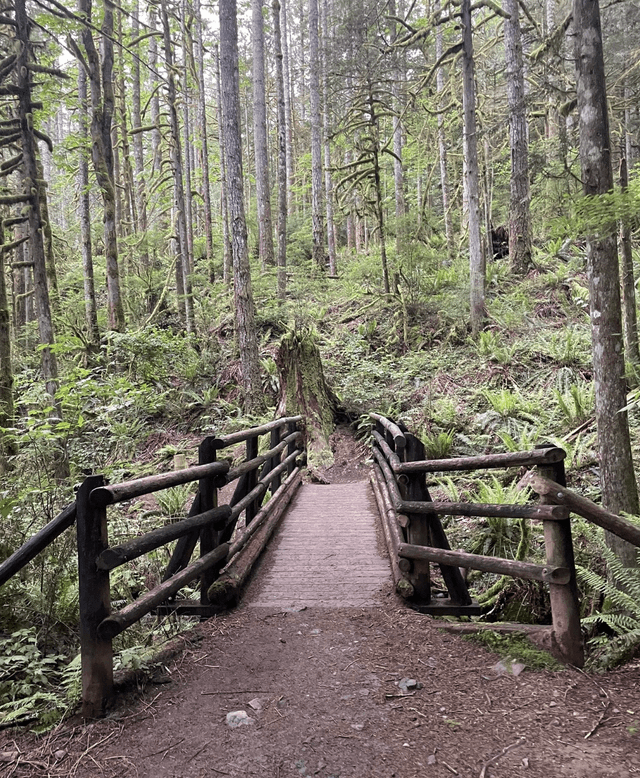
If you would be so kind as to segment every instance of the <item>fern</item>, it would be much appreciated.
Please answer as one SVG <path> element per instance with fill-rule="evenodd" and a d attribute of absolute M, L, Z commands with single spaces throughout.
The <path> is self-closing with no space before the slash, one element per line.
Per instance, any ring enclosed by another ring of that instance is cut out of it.
<path fill-rule="evenodd" d="M 582 625 L 592 633 L 603 628 L 613 634 L 613 638 L 597 633 L 588 641 L 593 653 L 592 664 L 608 668 L 620 663 L 640 646 L 640 568 L 626 568 L 609 548 L 600 543 L 602 555 L 607 564 L 609 579 L 582 566 L 577 566 L 578 581 L 586 588 L 602 596 L 604 600 L 603 608 L 601 612 L 588 615 L 582 619 Z M 640 550 L 637 558 L 640 563 Z"/>

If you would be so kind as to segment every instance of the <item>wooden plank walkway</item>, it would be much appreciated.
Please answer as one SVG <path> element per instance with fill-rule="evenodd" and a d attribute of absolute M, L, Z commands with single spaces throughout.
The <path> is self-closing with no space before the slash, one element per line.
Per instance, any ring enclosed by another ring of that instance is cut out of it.
<path fill-rule="evenodd" d="M 354 483 L 325 485 L 306 484 L 301 487 L 292 502 L 275 539 L 271 543 L 261 572 L 249 597 L 251 607 L 275 607 L 285 609 L 301 607 L 359 607 L 380 604 L 383 591 L 388 591 L 391 580 L 389 561 L 380 551 L 376 529 L 378 518 L 377 509 L 368 480 Z"/>

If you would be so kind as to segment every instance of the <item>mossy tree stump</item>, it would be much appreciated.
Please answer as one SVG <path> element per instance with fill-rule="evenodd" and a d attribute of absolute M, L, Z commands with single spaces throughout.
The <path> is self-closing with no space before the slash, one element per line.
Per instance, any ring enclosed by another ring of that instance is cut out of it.
<path fill-rule="evenodd" d="M 334 419 L 337 406 L 337 399 L 325 379 L 318 343 L 317 333 L 308 328 L 290 330 L 282 339 L 275 360 L 279 371 L 280 391 L 277 415 L 302 415 L 306 418 L 307 434 L 307 448 L 311 467 L 331 464 L 333 460 L 329 439 L 334 427 Z"/>

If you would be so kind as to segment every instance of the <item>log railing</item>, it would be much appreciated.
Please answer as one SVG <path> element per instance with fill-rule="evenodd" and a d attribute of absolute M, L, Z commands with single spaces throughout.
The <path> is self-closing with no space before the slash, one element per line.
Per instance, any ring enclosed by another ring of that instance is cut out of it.
<path fill-rule="evenodd" d="M 560 656 L 567 662 L 579 667 L 585 662 L 580 626 L 579 606 L 569 512 L 575 513 L 640 547 L 640 528 L 625 519 L 607 511 L 566 488 L 564 465 L 565 452 L 558 447 L 544 446 L 531 451 L 448 459 L 430 460 L 424 458 L 424 448 L 418 439 L 405 429 L 380 415 L 371 413 L 374 424 L 372 447 L 375 460 L 372 481 L 390 554 L 397 591 L 423 612 L 458 615 L 479 613 L 480 609 L 472 603 L 459 569 L 475 569 L 520 578 L 542 581 L 549 584 L 553 635 Z M 472 554 L 451 550 L 439 519 L 441 515 L 521 518 L 543 522 L 546 561 L 544 565 Z M 541 497 L 539 505 L 493 505 L 466 503 L 432 502 L 426 484 L 425 473 L 456 472 L 509 467 L 536 467 L 522 481 Z M 431 599 L 429 565 L 432 561 L 439 564 L 449 593 L 448 600 Z"/>
<path fill-rule="evenodd" d="M 0 586 L 9 579 L 75 521 L 77 529 L 81 657 L 82 663 L 82 715 L 89 718 L 102 715 L 113 693 L 113 638 L 151 612 L 177 612 L 204 617 L 212 615 L 237 600 L 240 588 L 298 485 L 305 452 L 302 416 L 285 418 L 218 438 L 209 436 L 200 444 L 198 465 L 176 471 L 149 476 L 114 485 L 106 484 L 103 475 L 90 476 L 79 486 L 76 501 L 0 565 Z M 109 545 L 107 508 L 112 505 L 178 485 L 196 481 L 199 487 L 187 517 L 114 546 Z M 162 582 L 117 612 L 111 612 L 110 571 L 172 541 L 177 541 Z M 200 602 L 175 600 L 178 590 L 199 578 Z M 240 464 L 233 466 L 229 460 L 218 460 L 218 452 L 243 444 L 246 455 Z M 235 488 L 228 504 L 218 505 L 218 489 L 235 482 Z M 261 436 L 268 436 L 268 450 L 260 453 Z M 190 560 L 199 542 L 199 558 Z M 269 489 L 272 495 L 263 506 L 264 498 Z"/>

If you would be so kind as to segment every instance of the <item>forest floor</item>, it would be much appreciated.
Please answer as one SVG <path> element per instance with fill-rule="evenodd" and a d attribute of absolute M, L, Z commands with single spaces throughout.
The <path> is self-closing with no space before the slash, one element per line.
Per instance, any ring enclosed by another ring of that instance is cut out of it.
<path fill-rule="evenodd" d="M 217 776 L 279 778 L 318 776 L 322 778 L 448 778 L 453 775 L 469 778 L 595 778 L 640 776 L 640 661 L 636 661 L 604 675 L 591 675 L 574 669 L 537 671 L 526 667 L 518 676 L 500 671 L 499 657 L 481 646 L 438 628 L 442 623 L 408 609 L 388 587 L 371 607 L 279 609 L 251 607 L 251 596 L 269 562 L 263 560 L 240 608 L 203 623 L 186 635 L 181 652 L 154 672 L 142 688 L 120 693 L 109 717 L 92 723 L 72 718 L 41 738 L 4 731 L 0 736 L 0 773 L 10 778 L 60 777 L 99 778 L 213 778 Z M 346 436 L 335 438 L 336 465 L 322 474 L 328 482 L 348 482 L 366 478 L 366 468 Z M 250 721 L 232 728 L 227 721 L 228 714 L 244 710 Z M 403 678 L 417 682 L 403 691 Z"/>

